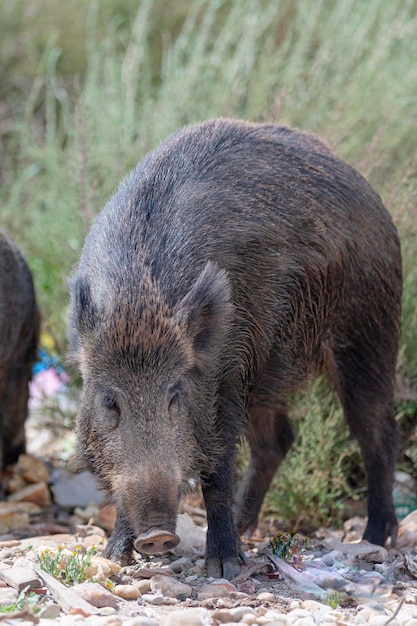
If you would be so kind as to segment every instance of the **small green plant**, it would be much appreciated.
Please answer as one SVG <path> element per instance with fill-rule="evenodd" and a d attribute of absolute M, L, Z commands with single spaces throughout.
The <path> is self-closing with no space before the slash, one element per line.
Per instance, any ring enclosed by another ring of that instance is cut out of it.
<path fill-rule="evenodd" d="M 40 596 L 32 592 L 28 594 L 29 586 L 27 586 L 17 595 L 16 600 L 12 603 L 4 605 L 0 605 L 0 613 L 11 614 L 20 611 L 24 610 L 26 607 L 30 606 L 35 614 L 41 610 L 40 607 L 35 606 Z"/>
<path fill-rule="evenodd" d="M 293 558 L 294 551 L 298 552 L 298 545 L 294 537 L 295 533 L 291 533 L 287 534 L 277 533 L 270 541 L 272 550 L 274 555 L 284 560 L 284 561 L 291 562 Z"/>
<path fill-rule="evenodd" d="M 336 609 L 340 603 L 340 595 L 338 591 L 333 591 L 329 593 L 329 594 L 325 599 L 325 603 L 329 606 L 334 609 Z"/>
<path fill-rule="evenodd" d="M 89 578 L 88 569 L 91 564 L 92 557 L 96 554 L 97 550 L 95 546 L 89 548 L 85 554 L 81 552 L 81 546 L 77 546 L 69 555 L 65 552 L 62 546 L 58 546 L 56 551 L 47 548 L 40 553 L 39 558 L 41 568 L 65 584 L 77 584 L 83 582 Z"/>

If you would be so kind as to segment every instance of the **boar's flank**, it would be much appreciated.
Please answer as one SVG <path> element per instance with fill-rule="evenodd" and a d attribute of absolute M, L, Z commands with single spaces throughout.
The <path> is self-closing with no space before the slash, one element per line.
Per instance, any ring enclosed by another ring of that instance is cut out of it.
<path fill-rule="evenodd" d="M 368 522 L 364 538 L 383 545 L 389 534 L 394 541 L 397 527 L 391 493 L 397 438 L 393 409 L 393 388 L 399 328 L 401 291 L 401 258 L 397 232 L 378 195 L 356 170 L 336 157 L 319 139 L 285 127 L 219 119 L 184 128 L 151 152 L 121 184 L 91 228 L 72 284 L 69 330 L 71 348 L 82 372 L 84 387 L 78 422 L 79 453 L 117 508 L 117 522 L 105 554 L 126 564 L 132 557 L 132 549 L 150 554 L 171 550 L 179 541 L 175 531 L 180 496 L 191 475 L 200 474 L 208 521 L 206 560 L 209 575 L 231 577 L 239 571 L 239 533 L 253 531 L 266 489 L 294 439 L 287 415 L 288 395 L 323 370 L 327 373 L 342 403 L 346 419 L 361 448 L 368 479 Z M 245 431 L 251 447 L 250 464 L 233 506 L 233 470 L 236 442 Z"/>
<path fill-rule="evenodd" d="M 0 429 L 0 469 L 17 461 L 19 454 L 25 451 L 25 424 L 29 391 L 28 384 L 31 377 L 33 361 L 35 361 L 39 330 L 39 315 L 36 303 L 32 276 L 20 250 L 8 234 L 0 230 Z"/>

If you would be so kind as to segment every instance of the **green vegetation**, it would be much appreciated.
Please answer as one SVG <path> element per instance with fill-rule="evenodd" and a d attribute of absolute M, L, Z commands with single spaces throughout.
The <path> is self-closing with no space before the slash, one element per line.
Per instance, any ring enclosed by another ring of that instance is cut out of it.
<path fill-rule="evenodd" d="M 404 307 L 401 349 L 398 365 L 400 397 L 398 417 L 410 441 L 416 440 L 417 324 L 417 155 L 417 0 L 316 0 L 180 0 L 172 4 L 159 0 L 74 0 L 68 4 L 53 0 L 0 0 L 0 216 L 2 226 L 11 232 L 25 252 L 35 278 L 46 333 L 53 337 L 57 354 L 64 355 L 66 343 L 67 280 L 79 256 L 89 224 L 123 175 L 165 136 L 188 122 L 221 115 L 294 125 L 325 137 L 340 155 L 357 167 L 378 190 L 396 221 L 402 240 L 404 263 Z M 320 384 L 297 404 L 299 440 L 277 479 L 276 490 L 265 506 L 272 515 L 279 511 L 295 521 L 301 512 L 316 524 L 329 518 L 344 493 L 357 486 L 347 482 L 358 453 L 349 440 L 337 406 Z M 404 450 L 402 466 L 417 473 L 417 456 Z"/>
<path fill-rule="evenodd" d="M 295 418 L 293 426 L 297 434 L 296 440 L 290 452 L 287 456 L 273 482 L 273 487 L 267 494 L 263 508 L 265 516 L 274 518 L 278 516 L 294 530 L 312 528 L 328 524 L 331 520 L 334 524 L 342 515 L 346 506 L 346 498 L 353 499 L 358 497 L 356 490 L 363 491 L 360 487 L 364 482 L 364 475 L 360 472 L 361 460 L 358 443 L 350 438 L 338 402 L 323 381 L 317 381 L 312 384 L 308 393 L 302 395 L 296 400 L 293 412 Z"/>
<path fill-rule="evenodd" d="M 283 535 L 281 532 L 272 537 L 270 543 L 271 549 L 274 555 L 280 558 L 285 561 L 289 562 L 293 562 L 294 555 L 298 555 L 298 543 L 294 533 L 290 533 L 289 535 Z"/>
<path fill-rule="evenodd" d="M 11 620 L 14 613 L 19 613 L 26 610 L 30 613 L 35 614 L 35 615 L 41 611 L 41 607 L 36 605 L 39 600 L 39 596 L 33 592 L 29 592 L 29 585 L 23 589 L 23 590 L 16 594 L 16 600 L 9 604 L 0 604 L 0 614 L 7 614 Z M 4 616 L 0 619 L 5 619 L 5 616 Z"/>
<path fill-rule="evenodd" d="M 59 545 L 57 549 L 53 549 L 45 548 L 39 555 L 39 562 L 42 569 L 67 585 L 81 583 L 90 578 L 89 571 L 91 564 L 92 557 L 98 552 L 95 547 L 87 549 L 86 553 L 81 552 L 81 547 L 76 547 L 73 551 L 65 550 Z"/>

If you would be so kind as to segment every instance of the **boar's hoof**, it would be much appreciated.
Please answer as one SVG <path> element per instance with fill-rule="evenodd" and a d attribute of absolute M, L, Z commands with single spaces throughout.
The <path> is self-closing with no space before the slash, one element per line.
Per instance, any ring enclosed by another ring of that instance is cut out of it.
<path fill-rule="evenodd" d="M 224 578 L 228 580 L 233 578 L 240 573 L 240 566 L 239 561 L 237 557 L 228 557 L 222 560 L 218 558 L 210 558 L 206 560 L 207 573 L 209 577 L 218 578 Z"/>
<path fill-rule="evenodd" d="M 363 536 L 363 540 L 366 540 L 371 543 L 378 545 L 384 546 L 388 537 L 391 539 L 391 547 L 395 547 L 397 539 L 398 529 L 398 524 L 394 513 L 392 513 L 387 520 L 382 516 L 376 520 L 371 521 L 369 520 Z"/>
<path fill-rule="evenodd" d="M 152 530 L 145 534 L 141 535 L 135 540 L 134 545 L 135 548 L 138 552 L 150 555 L 163 553 L 173 549 L 179 544 L 180 540 L 178 536 L 167 531 Z"/>

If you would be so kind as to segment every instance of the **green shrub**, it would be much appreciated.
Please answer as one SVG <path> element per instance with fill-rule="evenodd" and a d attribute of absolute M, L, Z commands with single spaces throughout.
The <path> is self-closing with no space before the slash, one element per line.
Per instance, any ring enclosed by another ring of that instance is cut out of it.
<path fill-rule="evenodd" d="M 355 498 L 358 485 L 351 481 L 351 474 L 361 463 L 357 443 L 350 438 L 348 428 L 344 421 L 339 404 L 334 395 L 323 381 L 320 380 L 312 384 L 308 392 L 297 398 L 292 411 L 294 418 L 292 422 L 296 435 L 296 440 L 279 470 L 267 495 L 263 508 L 265 517 L 286 520 L 292 530 L 296 531 L 300 528 L 316 527 L 322 524 L 333 522 L 340 517 L 347 499 Z"/>

